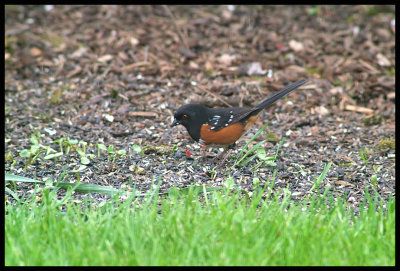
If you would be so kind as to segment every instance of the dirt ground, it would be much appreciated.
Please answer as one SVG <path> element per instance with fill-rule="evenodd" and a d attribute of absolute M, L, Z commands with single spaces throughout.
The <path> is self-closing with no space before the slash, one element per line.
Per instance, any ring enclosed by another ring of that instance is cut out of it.
<path fill-rule="evenodd" d="M 80 166 L 80 155 L 74 150 L 55 159 L 37 159 L 24 170 L 27 158 L 21 157 L 19 152 L 32 146 L 31 134 L 40 134 L 40 143 L 58 150 L 59 138 L 83 140 L 89 144 L 86 152 L 96 154 L 81 174 L 79 181 L 130 190 L 134 187 L 146 192 L 161 175 L 161 191 L 166 192 L 172 187 L 183 188 L 192 184 L 213 187 L 223 186 L 229 175 L 241 189 L 252 192 L 254 177 L 259 178 L 261 187 L 276 173 L 274 192 L 281 193 L 281 188 L 289 188 L 294 199 L 305 197 L 326 164 L 333 163 L 320 187 L 321 194 L 327 185 L 335 196 L 346 196 L 350 206 L 357 207 L 364 197 L 365 187 L 374 187 L 385 201 L 395 191 L 395 6 L 5 6 L 5 172 L 42 180 L 48 177 L 56 180 L 65 167 L 68 174 L 63 181 L 77 182 L 77 175 L 70 172 Z M 201 103 L 211 107 L 238 106 L 251 106 L 289 83 L 306 78 L 308 83 L 267 109 L 249 132 L 239 140 L 232 157 L 222 167 L 210 161 L 219 148 L 203 149 L 189 137 L 183 126 L 170 127 L 175 110 L 184 103 Z M 264 165 L 252 170 L 258 159 L 243 167 L 233 167 L 235 157 L 247 141 L 268 121 L 268 128 L 252 144 L 268 139 L 263 145 L 269 157 L 275 155 L 280 139 L 286 138 L 280 149 L 275 167 Z M 119 156 L 113 161 L 108 159 L 106 152 L 97 157 L 97 143 L 113 145 L 115 150 L 126 150 L 126 156 Z M 32 185 L 17 184 L 18 195 L 28 195 Z M 85 196 L 101 199 L 107 196 L 92 193 L 87 195 L 76 193 L 77 198 Z M 133 143 L 146 151 L 142 154 L 134 151 Z"/>

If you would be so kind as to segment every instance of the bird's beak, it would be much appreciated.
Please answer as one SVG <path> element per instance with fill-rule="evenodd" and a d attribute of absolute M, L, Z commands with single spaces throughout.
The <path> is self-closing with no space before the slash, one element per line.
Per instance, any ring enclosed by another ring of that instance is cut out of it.
<path fill-rule="evenodd" d="M 173 127 L 180 124 L 179 121 L 178 122 L 175 118 L 173 122 L 171 125 L 171 127 Z"/>

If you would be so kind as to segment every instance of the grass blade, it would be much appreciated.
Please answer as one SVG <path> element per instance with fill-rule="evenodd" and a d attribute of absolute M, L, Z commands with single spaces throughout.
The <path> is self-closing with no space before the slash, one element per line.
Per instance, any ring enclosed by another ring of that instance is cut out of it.
<path fill-rule="evenodd" d="M 58 182 L 54 184 L 54 187 L 57 187 L 65 189 L 71 188 L 75 191 L 83 193 L 94 193 L 109 194 L 122 193 L 126 193 L 125 191 L 121 191 L 115 188 L 108 186 L 103 186 L 92 184 L 80 183 Z M 5 181 L 7 182 L 11 181 L 15 182 L 19 182 L 34 183 L 41 184 L 45 185 L 46 183 L 42 181 L 37 180 L 21 176 L 10 174 L 5 174 Z"/>
<path fill-rule="evenodd" d="M 313 185 L 309 191 L 310 192 L 312 192 L 315 188 L 319 187 L 320 183 L 322 182 L 326 175 L 332 164 L 332 162 L 329 162 L 324 168 L 321 174 L 320 175 L 315 181 Z"/>
<path fill-rule="evenodd" d="M 244 157 L 242 157 L 243 152 L 244 152 L 249 144 L 256 138 L 267 128 L 268 124 L 267 122 L 252 138 L 248 141 L 239 153 L 237 157 L 238 157 L 235 162 L 234 165 L 234 166 L 238 165 L 248 154 L 248 151 Z M 238 160 L 239 158 L 239 162 Z"/>

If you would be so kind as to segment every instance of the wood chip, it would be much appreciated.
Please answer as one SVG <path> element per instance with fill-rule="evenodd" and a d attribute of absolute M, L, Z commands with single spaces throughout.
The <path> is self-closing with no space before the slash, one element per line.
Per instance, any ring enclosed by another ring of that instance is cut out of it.
<path fill-rule="evenodd" d="M 121 71 L 126 72 L 130 71 L 137 67 L 146 66 L 152 65 L 150 64 L 152 63 L 145 61 L 141 61 L 143 62 L 138 62 L 125 66 L 121 68 Z"/>
<path fill-rule="evenodd" d="M 388 93 L 387 96 L 388 99 L 395 99 L 395 92 L 390 92 L 392 93 Z"/>
<path fill-rule="evenodd" d="M 294 51 L 296 52 L 304 50 L 304 46 L 303 43 L 295 41 L 296 40 L 291 40 L 289 43 L 289 47 Z"/>
<path fill-rule="evenodd" d="M 321 116 L 324 116 L 330 113 L 328 109 L 322 105 L 320 106 L 316 106 L 318 107 L 311 108 L 311 113 L 315 113 L 314 112 Z"/>
<path fill-rule="evenodd" d="M 377 61 L 380 66 L 390 66 L 392 65 L 388 58 L 383 55 L 384 54 L 379 53 L 377 56 Z"/>
<path fill-rule="evenodd" d="M 335 181 L 335 184 L 343 186 L 346 186 L 355 187 L 355 185 L 351 183 L 344 181 Z"/>
<path fill-rule="evenodd" d="M 347 104 L 345 106 L 344 104 L 344 109 L 350 111 L 351 111 L 367 114 L 373 114 L 374 112 L 374 110 L 367 108 L 359 106 Z"/>
<path fill-rule="evenodd" d="M 133 117 L 139 117 L 137 116 L 144 117 L 158 117 L 158 114 L 154 112 L 142 112 L 139 111 L 135 112 L 130 112 L 129 111 L 128 116 Z"/>
<path fill-rule="evenodd" d="M 67 74 L 67 78 L 70 78 L 78 74 L 82 71 L 82 68 L 80 66 L 76 66 L 74 70 L 73 70 Z"/>
<path fill-rule="evenodd" d="M 109 61 L 113 59 L 113 56 L 109 54 L 102 56 L 97 59 L 97 61 L 104 63 Z"/>

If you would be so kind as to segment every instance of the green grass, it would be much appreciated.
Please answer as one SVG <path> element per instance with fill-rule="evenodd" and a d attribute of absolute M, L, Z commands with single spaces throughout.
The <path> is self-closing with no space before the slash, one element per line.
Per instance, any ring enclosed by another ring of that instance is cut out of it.
<path fill-rule="evenodd" d="M 115 196 L 99 207 L 84 208 L 89 202 L 77 203 L 72 200 L 70 189 L 62 200 L 56 200 L 55 191 L 45 186 L 25 201 L 5 206 L 5 265 L 212 265 L 395 265 L 395 201 L 391 198 L 384 211 L 376 196 L 366 197 L 363 204 L 369 208 L 360 208 L 361 212 L 357 217 L 347 211 L 346 202 L 340 199 L 336 201 L 328 196 L 312 197 L 297 203 L 290 199 L 290 194 L 287 190 L 282 197 L 270 197 L 264 200 L 259 193 L 254 193 L 250 199 L 238 191 L 225 189 L 208 193 L 208 197 L 204 198 L 202 193 L 206 189 L 190 187 L 187 191 L 173 191 L 160 199 L 155 192 L 140 200 L 132 196 L 122 202 Z"/>

